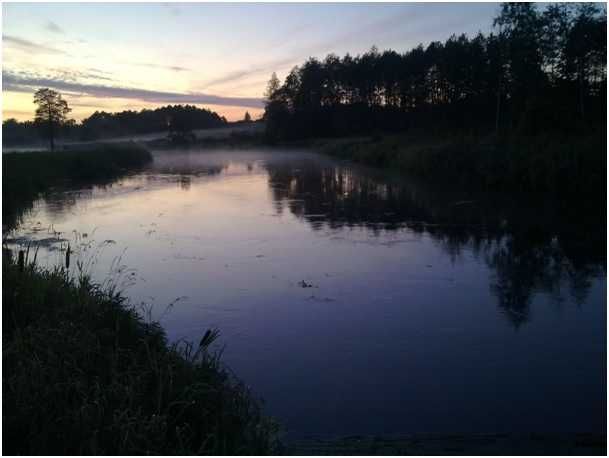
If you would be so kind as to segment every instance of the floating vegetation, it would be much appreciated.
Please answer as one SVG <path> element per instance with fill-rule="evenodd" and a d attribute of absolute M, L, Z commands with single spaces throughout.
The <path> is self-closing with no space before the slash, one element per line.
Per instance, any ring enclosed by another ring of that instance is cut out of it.
<path fill-rule="evenodd" d="M 298 282 L 298 286 L 302 287 L 303 288 L 310 288 L 317 287 L 310 283 L 308 283 L 304 280 L 302 280 Z"/>

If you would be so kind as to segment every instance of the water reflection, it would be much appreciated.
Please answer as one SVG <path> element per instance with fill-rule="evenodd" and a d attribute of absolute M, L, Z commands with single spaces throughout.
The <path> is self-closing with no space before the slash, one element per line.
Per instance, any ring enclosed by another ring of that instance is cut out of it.
<path fill-rule="evenodd" d="M 53 251 L 52 243 L 91 246 L 95 280 L 104 281 L 116 260 L 137 272 L 137 280 L 126 292 L 133 303 L 150 305 L 152 317 L 160 320 L 170 340 L 200 341 L 201 331 L 215 325 L 222 330 L 226 363 L 265 399 L 270 412 L 292 431 L 333 435 L 420 432 L 531 431 L 553 430 L 596 431 L 604 428 L 606 337 L 605 221 L 597 215 L 582 215 L 577 206 L 557 208 L 507 196 L 464 193 L 445 184 L 426 184 L 303 152 L 258 151 L 180 152 L 156 153 L 154 163 L 145 171 L 104 186 L 54 193 L 39 201 L 12 237 L 14 246 L 35 239 L 42 242 L 38 262 L 62 261 L 61 252 Z M 103 250 L 93 251 L 99 242 L 105 243 Z M 73 229 L 83 240 L 73 240 Z"/>
<path fill-rule="evenodd" d="M 286 210 L 308 224 L 315 231 L 337 231 L 343 228 L 364 228 L 372 238 L 403 231 L 416 236 L 429 236 L 453 263 L 460 263 L 464 255 L 472 255 L 487 265 L 491 272 L 489 286 L 500 310 L 515 328 L 530 320 L 532 298 L 537 293 L 548 293 L 556 304 L 561 304 L 565 292 L 580 306 L 585 303 L 593 279 L 605 273 L 605 220 L 597 215 L 574 216 L 560 208 L 553 208 L 545 202 L 536 203 L 530 200 L 526 205 L 510 196 L 466 193 L 441 184 L 425 184 L 411 178 L 392 176 L 385 173 L 333 161 L 309 154 L 253 160 L 249 155 L 210 155 L 174 152 L 157 155 L 152 169 L 126 183 L 122 180 L 100 186 L 46 195 L 43 200 L 51 222 L 60 221 L 74 212 L 73 207 L 99 196 L 153 189 L 170 182 L 176 183 L 180 190 L 189 192 L 194 180 L 234 173 L 266 173 L 275 214 L 281 216 Z M 155 231 L 148 230 L 147 237 Z"/>
<path fill-rule="evenodd" d="M 181 190 L 187 191 L 190 189 L 191 185 L 191 177 L 188 175 L 180 175 L 178 178 L 178 183 Z"/>
<path fill-rule="evenodd" d="M 605 273 L 605 220 L 588 215 L 587 225 L 578 217 L 575 229 L 571 217 L 565 220 L 562 208 L 553 208 L 543 201 L 536 204 L 530 201 L 524 207 L 512 196 L 464 193 L 436 183 L 435 188 L 411 178 L 392 178 L 350 165 L 336 165 L 321 167 L 314 161 L 303 161 L 298 163 L 268 164 L 269 183 L 278 214 L 286 208 L 317 230 L 347 227 L 364 227 L 377 237 L 384 232 L 404 230 L 431 236 L 452 260 L 456 263 L 466 250 L 485 262 L 491 270 L 490 288 L 500 309 L 516 328 L 530 319 L 530 306 L 533 295 L 538 292 L 549 293 L 557 304 L 562 300 L 561 286 L 568 285 L 569 293 L 579 306 L 585 302 L 593 278 Z M 582 227 L 593 228 L 583 238 Z"/>

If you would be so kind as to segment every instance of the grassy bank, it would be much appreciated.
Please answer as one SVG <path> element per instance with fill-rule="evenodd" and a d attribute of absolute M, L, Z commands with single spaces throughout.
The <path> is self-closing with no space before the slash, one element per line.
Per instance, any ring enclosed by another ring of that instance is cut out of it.
<path fill-rule="evenodd" d="M 112 291 L 103 291 L 85 275 L 71 280 L 62 267 L 47 272 L 25 262 L 21 265 L 6 251 L 3 255 L 3 451 L 8 454 L 101 454 L 108 455 L 125 454 L 265 454 L 273 451 L 272 424 L 262 417 L 258 406 L 244 386 L 227 373 L 215 356 L 209 353 L 208 345 L 214 338 L 213 332 L 197 347 L 186 345 L 169 345 L 159 325 L 145 323 L 120 295 Z"/>
<path fill-rule="evenodd" d="M 177 454 L 268 454 L 274 450 L 274 426 L 261 415 L 259 405 L 246 388 L 227 371 L 208 347 L 217 335 L 201 329 L 202 340 L 198 346 L 182 343 L 169 345 L 159 324 L 146 323 L 117 291 L 100 287 L 82 272 L 75 278 L 61 267 L 46 271 L 37 267 L 32 252 L 16 259 L 9 250 L 3 250 L 3 434 L 3 449 L 7 454 L 102 455 Z M 3 155 L 3 222 L 10 228 L 37 197 L 51 190 L 102 183 L 142 166 L 152 159 L 149 152 L 134 145 L 111 145 L 87 151 L 35 152 Z"/>
<path fill-rule="evenodd" d="M 546 192 L 562 195 L 604 195 L 606 179 L 606 137 L 604 133 L 582 137 L 541 136 L 512 138 L 447 136 L 403 135 L 365 137 L 328 140 L 319 140 L 313 143 L 321 152 L 344 159 L 348 159 L 368 165 L 394 168 L 429 179 L 447 180 L 455 184 L 472 188 L 514 192 Z"/>
<path fill-rule="evenodd" d="M 134 144 L 101 145 L 91 150 L 71 150 L 52 152 L 36 152 L 10 153 L 2 155 L 3 199 L 3 224 L 9 229 L 18 222 L 19 216 L 25 209 L 29 208 L 37 197 L 53 188 L 66 188 L 72 185 L 86 185 L 103 183 L 131 170 L 139 168 L 152 160 L 151 154 L 146 150 Z"/>

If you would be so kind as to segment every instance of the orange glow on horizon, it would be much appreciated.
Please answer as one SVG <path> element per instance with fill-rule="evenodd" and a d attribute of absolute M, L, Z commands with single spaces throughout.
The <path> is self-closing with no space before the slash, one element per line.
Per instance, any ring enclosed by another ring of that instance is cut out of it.
<path fill-rule="evenodd" d="M 72 110 L 68 117 L 79 122 L 88 117 L 96 111 L 117 112 L 128 110 L 139 111 L 143 109 L 153 109 L 168 105 L 127 99 L 121 99 L 117 98 L 107 99 L 80 96 L 74 97 L 69 94 L 62 94 Z M 33 94 L 18 92 L 6 91 L 2 93 L 3 103 L 2 121 L 13 118 L 19 121 L 33 120 L 36 107 L 33 102 Z M 243 119 L 246 111 L 250 113 L 253 119 L 257 119 L 262 116 L 264 109 L 234 106 L 192 104 L 200 108 L 205 108 L 217 112 L 220 116 L 224 116 L 229 121 L 237 121 Z"/>

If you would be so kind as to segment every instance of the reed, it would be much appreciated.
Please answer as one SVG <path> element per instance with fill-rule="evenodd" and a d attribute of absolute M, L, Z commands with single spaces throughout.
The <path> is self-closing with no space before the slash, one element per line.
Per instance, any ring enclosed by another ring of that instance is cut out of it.
<path fill-rule="evenodd" d="M 274 423 L 262 415 L 259 403 L 244 385 L 227 370 L 211 346 L 219 335 L 214 329 L 206 332 L 198 346 L 185 342 L 169 344 L 159 323 L 145 321 L 120 293 L 93 283 L 87 274 L 70 275 L 64 266 L 44 270 L 30 260 L 32 253 L 28 250 L 17 260 L 6 248 L 3 252 L 3 450 L 8 454 L 122 455 L 145 454 L 219 454 L 272 454 L 276 447 Z"/>

